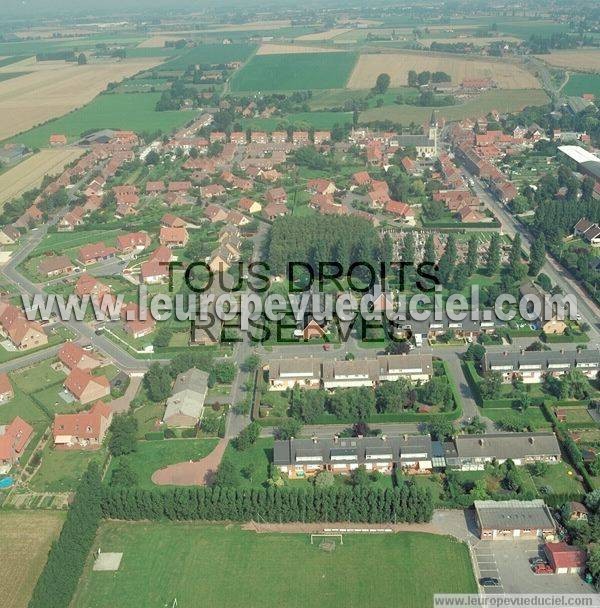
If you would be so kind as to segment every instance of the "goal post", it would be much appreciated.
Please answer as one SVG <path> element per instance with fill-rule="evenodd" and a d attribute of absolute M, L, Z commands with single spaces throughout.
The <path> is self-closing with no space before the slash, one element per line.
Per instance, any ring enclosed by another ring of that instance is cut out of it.
<path fill-rule="evenodd" d="M 317 538 L 331 538 L 331 537 L 339 539 L 340 545 L 343 545 L 343 535 L 340 533 L 311 533 L 310 536 L 310 542 L 312 546 L 314 543 L 314 539 Z"/>

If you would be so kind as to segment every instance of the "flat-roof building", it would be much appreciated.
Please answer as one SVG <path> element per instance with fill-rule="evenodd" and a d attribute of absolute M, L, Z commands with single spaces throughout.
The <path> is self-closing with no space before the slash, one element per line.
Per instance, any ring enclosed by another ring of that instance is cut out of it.
<path fill-rule="evenodd" d="M 480 539 L 491 540 L 511 539 L 518 538 L 539 538 L 554 534 L 556 528 L 552 515 L 542 499 L 527 501 L 514 500 L 502 501 L 475 501 L 474 505 Z"/>

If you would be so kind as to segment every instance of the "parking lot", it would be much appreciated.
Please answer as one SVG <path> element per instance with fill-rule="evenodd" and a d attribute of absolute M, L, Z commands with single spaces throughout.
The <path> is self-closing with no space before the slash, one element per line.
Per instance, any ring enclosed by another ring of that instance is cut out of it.
<path fill-rule="evenodd" d="M 510 540 L 482 541 L 478 540 L 471 543 L 473 556 L 478 570 L 477 578 L 491 577 L 499 580 L 500 586 L 483 588 L 483 592 L 492 594 L 505 593 L 594 593 L 593 588 L 582 580 L 579 576 L 574 574 L 548 575 L 536 575 L 531 570 L 529 559 L 541 555 L 541 546 L 537 540 Z"/>

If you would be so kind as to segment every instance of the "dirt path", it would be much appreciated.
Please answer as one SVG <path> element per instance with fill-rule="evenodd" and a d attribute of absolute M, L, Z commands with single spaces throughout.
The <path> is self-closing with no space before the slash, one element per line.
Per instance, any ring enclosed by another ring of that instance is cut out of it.
<path fill-rule="evenodd" d="M 221 439 L 213 451 L 207 457 L 195 462 L 185 462 L 174 464 L 158 470 L 152 476 L 152 482 L 158 485 L 188 486 L 195 485 L 197 486 L 208 485 L 211 481 L 219 466 L 228 443 L 228 439 Z"/>

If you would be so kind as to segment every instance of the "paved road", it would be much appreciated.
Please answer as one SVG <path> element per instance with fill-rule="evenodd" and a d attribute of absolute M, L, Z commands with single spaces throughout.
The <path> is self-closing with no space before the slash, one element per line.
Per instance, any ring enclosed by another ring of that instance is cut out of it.
<path fill-rule="evenodd" d="M 600 344 L 600 308 L 584 291 L 579 285 L 576 279 L 548 254 L 546 262 L 541 271 L 549 276 L 552 282 L 560 286 L 565 294 L 575 294 L 577 298 L 578 311 L 590 326 L 589 337 L 593 346 Z M 505 233 L 512 237 L 518 232 L 521 236 L 524 250 L 529 253 L 532 237 L 528 232 L 506 209 L 503 205 L 490 194 L 477 177 L 471 176 L 474 182 L 474 188 L 477 195 L 484 203 L 498 218 L 501 222 Z"/>
<path fill-rule="evenodd" d="M 124 350 L 106 337 L 96 335 L 94 329 L 86 323 L 73 319 L 59 321 L 74 332 L 82 343 L 89 344 L 114 360 L 118 367 L 127 372 L 134 372 L 146 370 L 153 361 L 138 359 Z M 19 249 L 13 255 L 9 261 L 2 269 L 2 275 L 10 282 L 16 286 L 20 293 L 25 293 L 32 297 L 37 294 L 44 295 L 43 290 L 20 273 L 17 268 L 31 253 L 39 244 L 46 235 L 49 228 L 58 220 L 58 215 L 47 224 L 32 230 L 25 236 Z M 52 356 L 49 348 L 35 354 L 31 357 L 39 356 L 39 361 Z M 22 362 L 24 358 L 20 358 L 14 361 Z"/>

